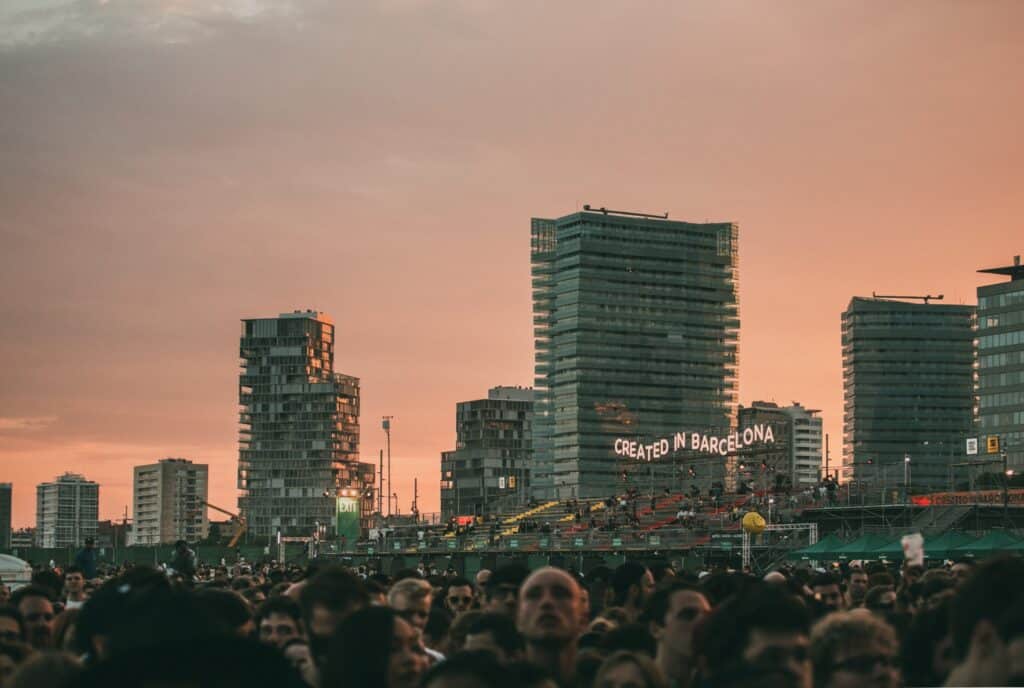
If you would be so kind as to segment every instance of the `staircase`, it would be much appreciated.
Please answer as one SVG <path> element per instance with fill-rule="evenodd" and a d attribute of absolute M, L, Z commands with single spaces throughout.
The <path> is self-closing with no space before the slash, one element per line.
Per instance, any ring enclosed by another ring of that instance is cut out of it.
<path fill-rule="evenodd" d="M 957 505 L 942 507 L 930 507 L 915 516 L 912 523 L 913 527 L 923 532 L 940 533 L 953 529 L 971 513 L 972 505 Z"/>

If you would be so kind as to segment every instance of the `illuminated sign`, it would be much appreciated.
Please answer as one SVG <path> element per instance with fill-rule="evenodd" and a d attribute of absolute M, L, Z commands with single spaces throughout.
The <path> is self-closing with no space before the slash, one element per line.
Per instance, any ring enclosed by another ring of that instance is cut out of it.
<path fill-rule="evenodd" d="M 966 455 L 978 455 L 978 438 L 966 438 Z"/>
<path fill-rule="evenodd" d="M 614 450 L 617 455 L 633 459 L 650 461 L 684 449 L 705 453 L 726 456 L 757 444 L 774 444 L 775 439 L 772 427 L 766 424 L 757 424 L 723 436 L 716 436 L 695 432 L 689 433 L 681 432 L 669 437 L 660 438 L 647 443 L 627 438 L 617 438 L 614 443 Z"/>
<path fill-rule="evenodd" d="M 987 453 L 998 453 L 1000 449 L 999 444 L 999 436 L 987 436 Z"/>
<path fill-rule="evenodd" d="M 349 542 L 354 543 L 358 539 L 360 534 L 359 509 L 359 500 L 348 497 L 338 497 L 336 500 L 336 526 L 337 536 L 340 538 L 344 536 Z"/>

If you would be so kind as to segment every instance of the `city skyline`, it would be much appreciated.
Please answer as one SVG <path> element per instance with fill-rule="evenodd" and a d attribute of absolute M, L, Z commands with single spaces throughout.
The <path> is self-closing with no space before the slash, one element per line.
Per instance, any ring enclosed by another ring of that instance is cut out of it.
<path fill-rule="evenodd" d="M 20 1 L 0 9 L 0 99 L 7 127 L 0 134 L 0 309 L 0 481 L 15 483 L 13 526 L 34 526 L 34 487 L 70 469 L 102 484 L 100 519 L 118 518 L 131 500 L 132 466 L 175 455 L 210 465 L 210 502 L 230 508 L 236 503 L 238 319 L 307 308 L 322 309 L 353 326 L 338 333 L 337 368 L 362 380 L 361 460 L 373 461 L 385 443 L 379 417 L 393 415 L 392 457 L 402 513 L 409 511 L 413 478 L 419 478 L 421 512 L 438 511 L 439 453 L 452 447 L 451 408 L 495 385 L 533 385 L 529 245 L 522 229 L 531 216 L 560 216 L 590 205 L 659 213 L 680 221 L 735 220 L 743 236 L 739 257 L 742 336 L 739 401 L 797 401 L 821 411 L 837 464 L 843 418 L 839 317 L 852 296 L 944 293 L 948 304 L 976 304 L 976 287 L 998 281 L 975 270 L 1008 264 L 1020 246 L 1023 94 L 1015 86 L 1024 48 L 1015 38 L 1024 7 L 1014 2 L 873 4 L 725 3 L 657 9 L 623 5 L 538 7 L 394 2 L 375 9 L 322 7 L 210 17 L 194 2 L 192 10 L 148 21 L 154 3 L 73 5 L 52 1 L 54 21 L 38 26 L 45 13 L 19 15 Z"/>

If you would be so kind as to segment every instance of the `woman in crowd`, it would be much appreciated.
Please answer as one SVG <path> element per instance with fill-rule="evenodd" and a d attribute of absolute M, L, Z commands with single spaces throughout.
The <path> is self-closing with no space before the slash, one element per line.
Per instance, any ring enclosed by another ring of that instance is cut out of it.
<path fill-rule="evenodd" d="M 331 641 L 321 683 L 321 688 L 415 688 L 428 666 L 428 657 L 423 649 L 418 632 L 392 609 L 388 607 L 371 606 L 353 613 L 342 622 Z"/>

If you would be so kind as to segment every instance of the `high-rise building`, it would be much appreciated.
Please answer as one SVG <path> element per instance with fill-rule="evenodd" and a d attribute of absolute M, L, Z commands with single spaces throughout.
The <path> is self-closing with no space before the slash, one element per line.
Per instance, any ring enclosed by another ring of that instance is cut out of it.
<path fill-rule="evenodd" d="M 1011 280 L 978 287 L 978 430 L 981 437 L 981 453 L 986 451 L 988 437 L 998 437 L 1010 465 L 1019 472 L 1024 463 L 1024 269 L 1018 256 L 1014 256 L 1013 266 L 985 269 L 978 272 L 1007 276 Z"/>
<path fill-rule="evenodd" d="M 76 473 L 65 473 L 52 482 L 39 484 L 37 488 L 36 529 L 36 546 L 49 548 L 72 547 L 82 547 L 87 538 L 96 538 L 98 519 L 99 485 Z"/>
<path fill-rule="evenodd" d="M 359 379 L 334 372 L 335 325 L 328 315 L 314 311 L 297 311 L 272 318 L 243 320 L 240 350 L 242 371 L 239 380 L 240 430 L 238 486 L 242 493 L 238 504 L 252 535 L 310 536 L 318 527 L 332 537 L 338 535 L 339 525 L 355 512 L 365 520 L 372 509 L 375 465 L 359 462 Z"/>
<path fill-rule="evenodd" d="M 771 424 L 775 442 L 739 453 L 742 462 L 741 477 L 750 478 L 756 488 L 783 488 L 800 489 L 818 484 L 821 478 L 822 447 L 823 443 L 822 421 L 818 410 L 808 409 L 796 402 L 785 408 L 773 402 L 755 401 L 748 407 L 740 406 L 738 424 L 741 429 L 763 424 Z"/>
<path fill-rule="evenodd" d="M 532 219 L 531 252 L 535 338 L 535 405 L 532 489 L 538 499 L 606 496 L 622 489 L 621 475 L 630 468 L 614 450 L 616 438 L 633 438 L 641 442 L 685 430 L 729 432 L 736 425 L 739 328 L 737 226 L 731 223 L 698 224 L 673 221 L 661 217 L 586 209 L 557 219 Z M 664 462 L 643 469 L 645 476 L 656 469 L 659 482 L 674 480 L 673 467 Z M 704 473 L 705 478 L 720 477 L 727 458 L 715 461 Z"/>
<path fill-rule="evenodd" d="M 842 315 L 844 406 L 843 478 L 880 483 L 897 494 L 949 487 L 954 478 L 953 464 L 963 459 L 963 447 L 973 425 L 974 307 L 855 297 Z"/>
<path fill-rule="evenodd" d="M 524 503 L 529 499 L 529 475 L 534 394 L 533 389 L 499 386 L 489 390 L 487 398 L 462 402 L 456 404 L 456 450 L 441 453 L 441 510 L 443 516 L 487 514 L 495 504 Z"/>
<path fill-rule="evenodd" d="M 9 550 L 11 546 L 12 520 L 12 492 L 13 488 L 11 483 L 0 483 L 0 550 Z"/>
<path fill-rule="evenodd" d="M 195 464 L 183 458 L 166 458 L 152 464 L 133 467 L 133 518 L 132 545 L 152 545 L 179 541 L 195 542 L 206 537 L 209 530 L 206 503 L 208 496 L 208 466 L 204 464 Z"/>

